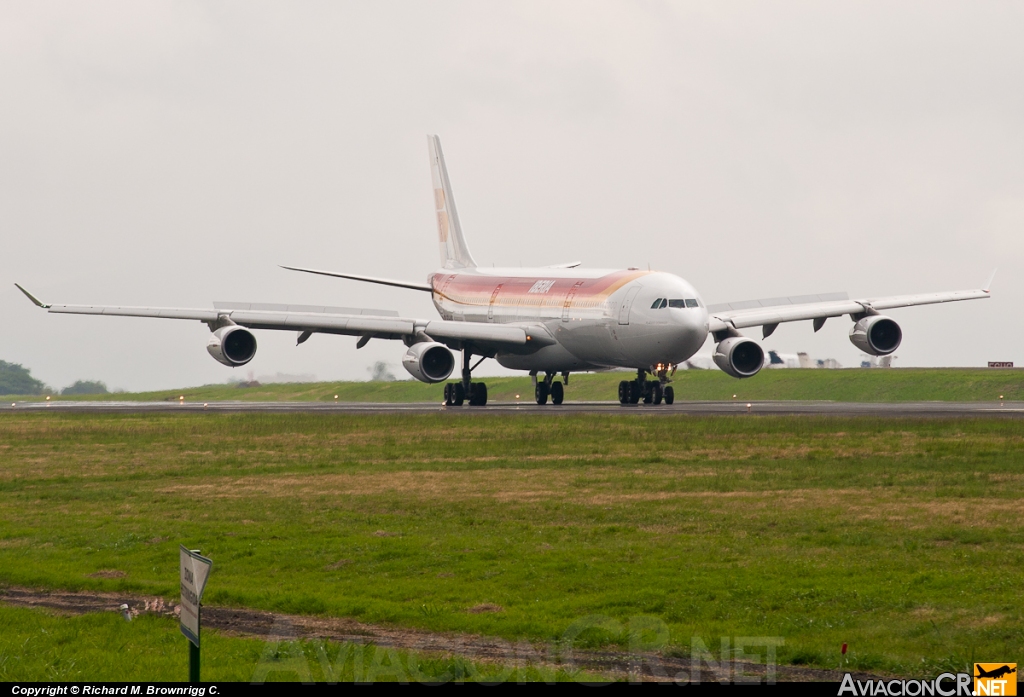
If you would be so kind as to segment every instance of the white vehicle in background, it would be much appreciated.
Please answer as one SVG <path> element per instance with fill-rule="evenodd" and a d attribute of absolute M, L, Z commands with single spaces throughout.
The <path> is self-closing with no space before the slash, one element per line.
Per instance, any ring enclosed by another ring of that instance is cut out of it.
<path fill-rule="evenodd" d="M 764 367 L 769 369 L 790 368 L 808 368 L 812 367 L 807 353 L 792 354 L 780 353 L 773 350 L 767 351 Z"/>
<path fill-rule="evenodd" d="M 34 303 L 52 313 L 181 319 L 204 322 L 212 333 L 206 348 L 214 359 L 230 368 L 245 365 L 255 357 L 258 343 L 252 330 L 296 331 L 299 345 L 316 333 L 356 336 L 358 349 L 374 338 L 404 342 L 403 368 L 427 384 L 446 382 L 459 364 L 459 380 L 444 385 L 445 404 L 482 406 L 488 402 L 486 384 L 472 381 L 472 371 L 483 359 L 492 358 L 504 367 L 528 372 L 534 379 L 536 403 L 562 403 L 570 372 L 626 368 L 635 371 L 636 378 L 619 383 L 618 397 L 621 404 L 674 402 L 671 378 L 677 366 L 691 359 L 711 334 L 716 344 L 712 359 L 725 373 L 737 378 L 751 378 L 765 366 L 766 356 L 759 343 L 739 331 L 759 326 L 765 339 L 783 322 L 810 321 L 816 333 L 830 317 L 850 316 L 850 341 L 871 356 L 887 356 L 899 347 L 903 334 L 897 322 L 881 313 L 886 310 L 917 305 L 988 298 L 990 281 L 983 289 L 888 297 L 849 299 L 845 293 L 791 297 L 707 306 L 693 285 L 673 274 L 630 267 L 625 269 L 586 269 L 577 262 L 529 267 L 481 268 L 471 254 L 462 231 L 439 139 L 430 135 L 428 142 L 441 266 L 422 283 L 305 268 L 283 267 L 298 271 L 404 288 L 429 293 L 440 319 L 405 318 L 386 311 L 307 305 L 216 303 L 209 309 L 47 304 L 17 286 Z M 642 231 L 629 231 L 628 244 L 637 244 Z M 452 351 L 462 352 L 458 362 Z"/>
<path fill-rule="evenodd" d="M 893 362 L 891 361 L 899 357 L 894 355 L 874 356 L 868 354 L 864 354 L 860 363 L 860 368 L 890 368 Z"/>

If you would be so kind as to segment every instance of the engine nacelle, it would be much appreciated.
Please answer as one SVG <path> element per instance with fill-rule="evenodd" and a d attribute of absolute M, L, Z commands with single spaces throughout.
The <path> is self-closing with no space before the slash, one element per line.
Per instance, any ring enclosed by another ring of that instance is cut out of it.
<path fill-rule="evenodd" d="M 852 328 L 849 337 L 851 342 L 859 349 L 868 354 L 876 356 L 882 356 L 892 354 L 899 346 L 902 339 L 902 331 L 898 324 L 890 318 L 882 315 L 872 315 L 863 318 L 856 322 Z"/>
<path fill-rule="evenodd" d="M 455 358 L 445 345 L 435 342 L 421 342 L 412 345 L 402 359 L 402 365 L 411 375 L 422 382 L 431 383 L 437 383 L 446 380 L 451 374 L 455 366 Z"/>
<path fill-rule="evenodd" d="M 252 360 L 257 350 L 257 344 L 254 335 L 245 328 L 235 325 L 220 328 L 214 332 L 207 345 L 207 350 L 214 359 L 223 364 L 230 367 L 237 367 L 245 364 Z"/>
<path fill-rule="evenodd" d="M 732 377 L 741 378 L 751 377 L 760 371 L 764 363 L 764 352 L 758 343 L 746 337 L 729 337 L 719 343 L 713 356 L 714 362 L 725 372 Z"/>

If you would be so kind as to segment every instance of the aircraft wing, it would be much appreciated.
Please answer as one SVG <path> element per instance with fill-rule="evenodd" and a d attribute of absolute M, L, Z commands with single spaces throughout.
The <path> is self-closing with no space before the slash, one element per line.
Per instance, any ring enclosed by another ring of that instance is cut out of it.
<path fill-rule="evenodd" d="M 246 328 L 349 335 L 370 338 L 412 340 L 433 339 L 457 350 L 470 343 L 480 353 L 511 347 L 539 348 L 555 342 L 542 325 L 483 324 L 455 321 L 402 318 L 393 312 L 330 307 L 219 303 L 213 309 L 44 304 L 22 288 L 18 286 L 34 303 L 52 313 L 125 317 L 139 317 L 196 320 L 208 324 L 212 329 L 233 323 Z"/>
<path fill-rule="evenodd" d="M 821 327 L 825 319 L 846 314 L 855 315 L 897 308 L 987 298 L 991 296 L 988 287 L 980 289 L 858 299 L 848 299 L 845 293 L 791 298 L 784 298 L 709 306 L 709 329 L 713 332 L 762 326 L 764 330 L 764 336 L 770 335 L 779 323 L 806 320 L 815 320 L 815 331 Z"/>

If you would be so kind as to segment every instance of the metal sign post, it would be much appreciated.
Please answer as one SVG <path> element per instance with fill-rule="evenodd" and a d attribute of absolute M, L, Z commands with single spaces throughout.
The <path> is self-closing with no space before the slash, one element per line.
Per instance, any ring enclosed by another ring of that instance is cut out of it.
<path fill-rule="evenodd" d="M 189 681 L 197 684 L 200 680 L 200 603 L 213 561 L 200 555 L 198 550 L 190 550 L 180 545 L 180 593 L 181 597 L 180 614 L 180 630 L 190 642 Z"/>

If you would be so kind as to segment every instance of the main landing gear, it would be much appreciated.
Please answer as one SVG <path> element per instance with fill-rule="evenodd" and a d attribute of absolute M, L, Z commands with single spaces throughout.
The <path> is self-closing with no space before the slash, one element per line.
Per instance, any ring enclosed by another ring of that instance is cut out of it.
<path fill-rule="evenodd" d="M 471 382 L 471 371 L 487 357 L 483 355 L 475 366 L 469 367 L 472 355 L 469 351 L 464 349 L 463 355 L 462 381 L 454 383 L 446 383 L 444 387 L 444 405 L 449 406 L 461 406 L 468 400 L 469 406 L 485 406 L 487 402 L 487 388 L 485 382 Z"/>
<path fill-rule="evenodd" d="M 533 375 L 535 386 L 535 400 L 538 405 L 545 405 L 550 395 L 552 405 L 562 405 L 564 398 L 564 392 L 563 383 L 554 380 L 556 373 L 552 372 L 547 372 L 543 378 Z M 569 373 L 567 371 L 562 373 L 564 384 L 568 384 Z"/>
<path fill-rule="evenodd" d="M 636 380 L 628 381 L 620 381 L 618 389 L 618 396 L 620 404 L 624 405 L 631 404 L 637 404 L 642 400 L 644 404 L 660 405 L 663 401 L 668 405 L 674 404 L 674 390 L 672 386 L 665 383 L 664 379 L 654 380 L 646 380 L 647 371 L 643 369 L 638 369 Z"/>

